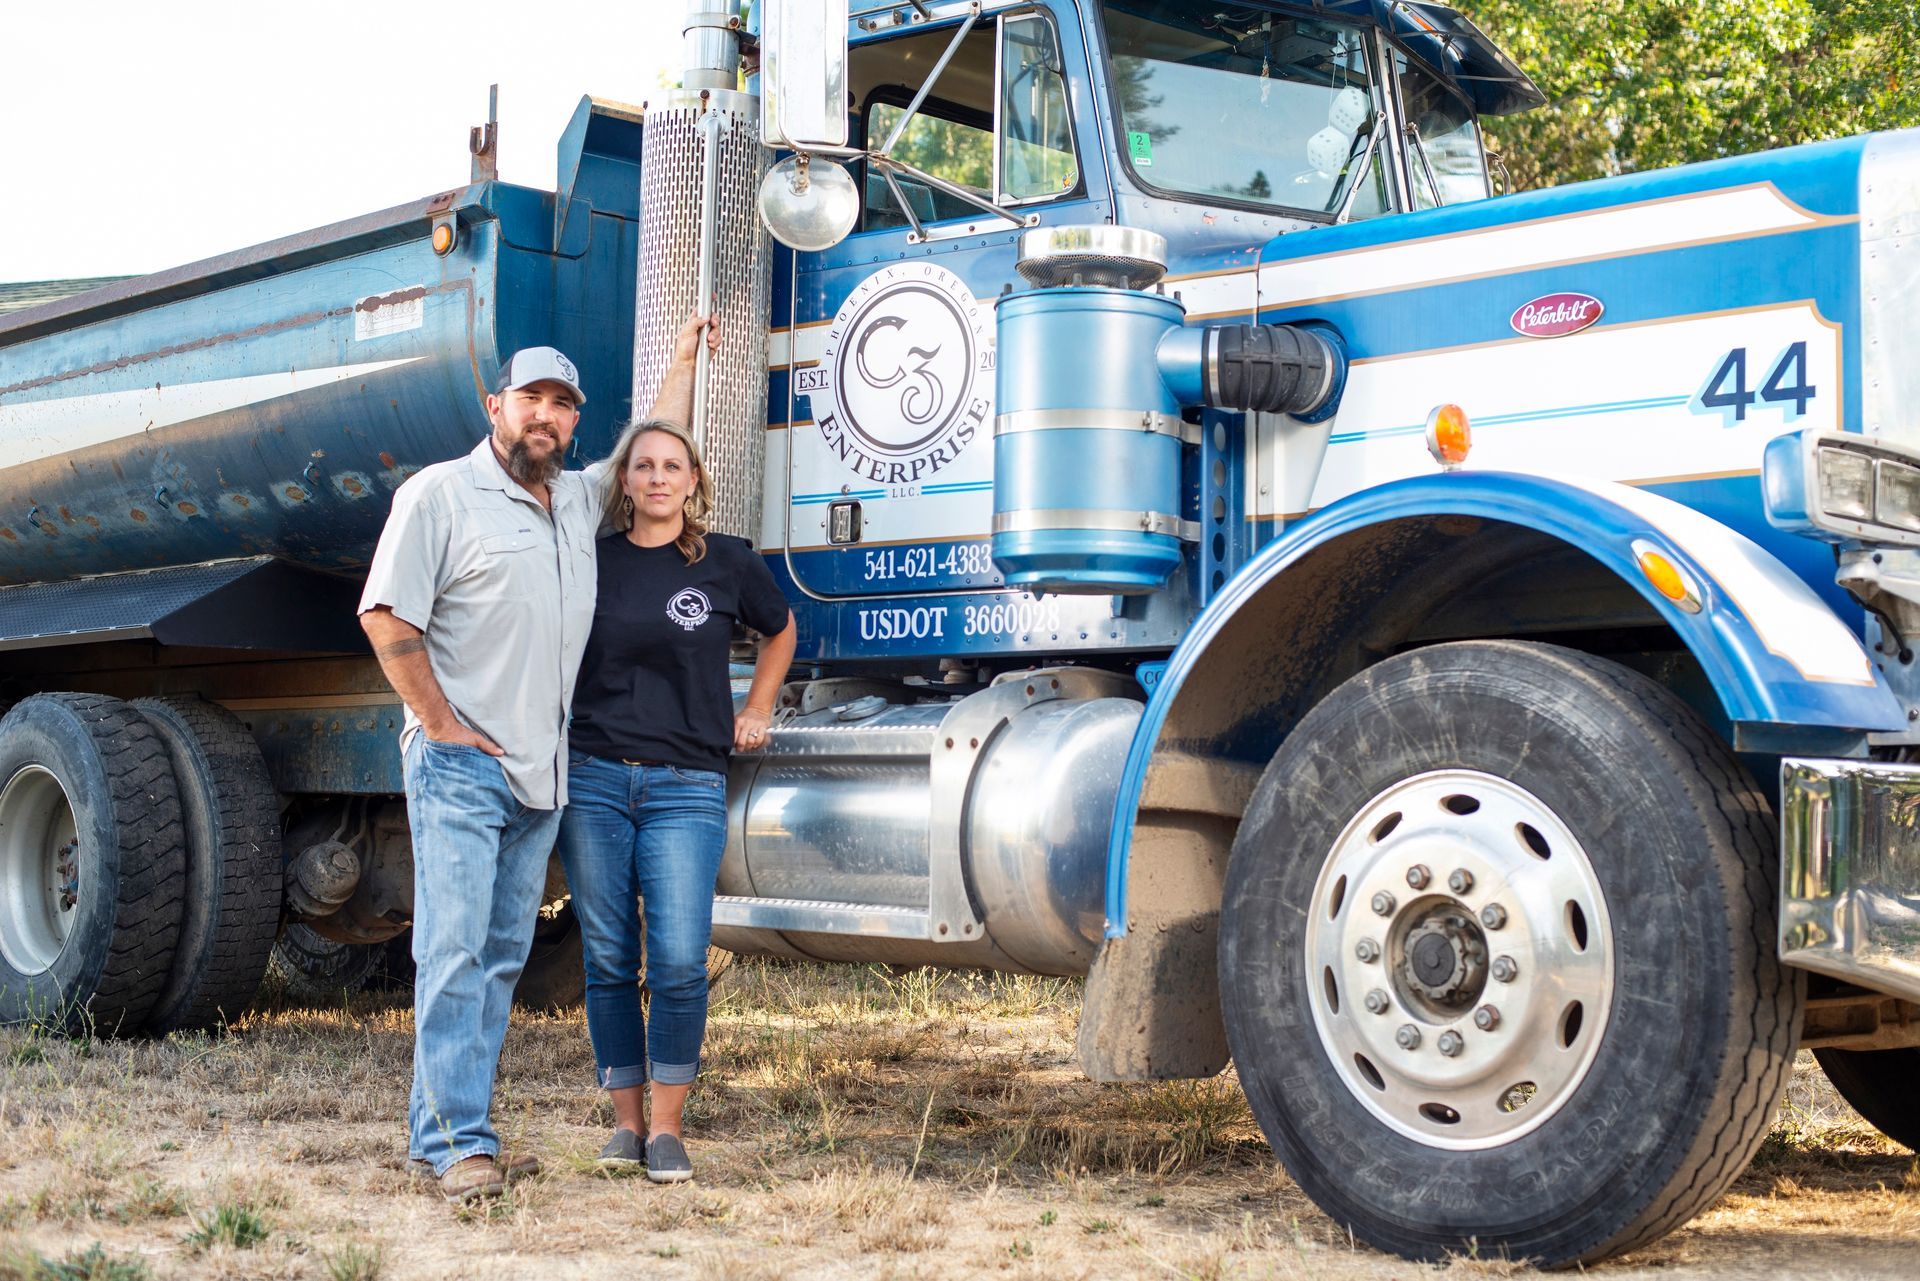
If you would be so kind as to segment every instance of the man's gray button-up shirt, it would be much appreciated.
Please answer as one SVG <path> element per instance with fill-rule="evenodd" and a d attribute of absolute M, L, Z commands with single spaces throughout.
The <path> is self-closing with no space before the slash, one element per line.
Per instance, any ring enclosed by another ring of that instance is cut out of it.
<path fill-rule="evenodd" d="M 529 808 L 550 809 L 566 804 L 566 726 L 577 673 L 593 618 L 597 580 L 594 541 L 602 520 L 594 473 L 563 472 L 550 483 L 551 512 L 508 476 L 485 438 L 468 456 L 425 468 L 400 486 L 376 550 L 359 611 L 381 606 L 424 633 L 430 667 L 458 718 L 505 749 L 501 764 L 514 795 Z M 421 727 L 413 708 L 408 706 L 401 741 L 403 750 Z"/>

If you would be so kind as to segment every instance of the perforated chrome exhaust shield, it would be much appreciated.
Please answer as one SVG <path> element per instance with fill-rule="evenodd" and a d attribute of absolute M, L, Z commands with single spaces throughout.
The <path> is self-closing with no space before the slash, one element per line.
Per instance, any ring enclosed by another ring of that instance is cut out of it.
<path fill-rule="evenodd" d="M 699 305 L 703 228 L 710 229 L 713 288 L 722 332 L 721 347 L 711 360 L 694 427 L 717 491 L 713 530 L 759 540 L 767 410 L 766 328 L 770 311 L 771 242 L 758 215 L 756 198 L 765 160 L 758 136 L 758 98 L 731 90 L 672 91 L 647 104 L 641 180 L 641 219 L 633 376 L 634 414 L 647 414 L 670 362 L 674 335 Z M 717 127 L 713 217 L 703 218 L 702 195 L 709 128 Z M 708 110 L 719 114 L 713 126 L 701 124 Z"/>

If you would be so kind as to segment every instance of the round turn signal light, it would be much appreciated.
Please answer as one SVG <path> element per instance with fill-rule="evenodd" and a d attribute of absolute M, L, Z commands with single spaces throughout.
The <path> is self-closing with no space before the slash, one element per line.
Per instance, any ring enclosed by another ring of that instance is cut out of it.
<path fill-rule="evenodd" d="M 1471 432 L 1468 417 L 1458 404 L 1446 403 L 1437 406 L 1429 413 L 1426 425 L 1426 442 L 1429 453 L 1443 468 L 1450 470 L 1464 463 L 1471 448 Z"/>

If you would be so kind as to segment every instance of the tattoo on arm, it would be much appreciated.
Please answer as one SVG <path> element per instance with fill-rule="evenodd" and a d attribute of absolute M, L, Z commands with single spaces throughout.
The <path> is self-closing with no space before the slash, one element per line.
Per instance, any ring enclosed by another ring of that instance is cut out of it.
<path fill-rule="evenodd" d="M 382 662 L 411 653 L 426 651 L 426 644 L 424 637 L 415 636 L 375 647 L 375 656 Z"/>

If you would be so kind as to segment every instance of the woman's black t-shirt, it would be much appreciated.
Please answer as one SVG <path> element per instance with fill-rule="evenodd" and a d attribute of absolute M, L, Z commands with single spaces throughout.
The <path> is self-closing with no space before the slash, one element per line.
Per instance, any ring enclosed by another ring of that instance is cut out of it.
<path fill-rule="evenodd" d="M 685 768 L 724 771 L 733 740 L 734 715 L 728 668 L 733 625 L 737 621 L 771 637 L 786 627 L 789 605 L 763 560 L 744 539 L 708 533 L 705 557 L 690 566 L 673 543 L 653 548 L 636 547 L 622 532 L 597 541 L 598 588 L 594 619 L 576 686 L 569 737 L 570 749 L 605 759 L 656 762 Z"/>

